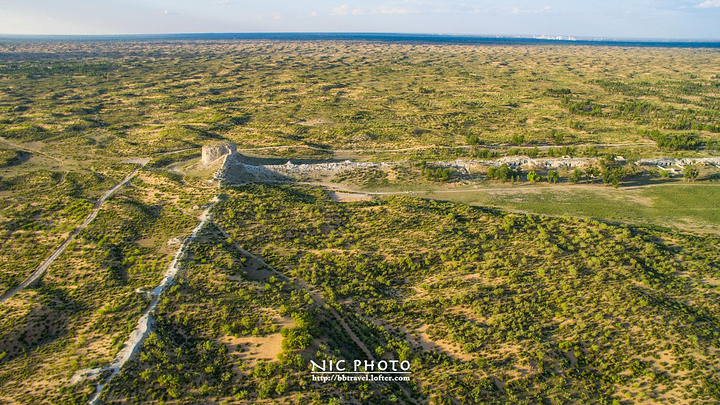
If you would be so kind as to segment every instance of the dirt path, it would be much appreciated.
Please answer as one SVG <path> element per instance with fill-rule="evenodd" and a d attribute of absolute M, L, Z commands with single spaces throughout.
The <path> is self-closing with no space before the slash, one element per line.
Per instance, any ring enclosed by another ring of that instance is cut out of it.
<path fill-rule="evenodd" d="M 11 148 L 24 151 L 26 152 L 38 154 L 58 162 L 62 167 L 66 163 L 61 159 L 37 149 L 21 145 L 14 142 L 8 140 L 0 136 L 0 144 L 3 144 Z"/>
<path fill-rule="evenodd" d="M 310 285 L 305 281 L 297 278 L 296 283 L 308 292 L 312 298 L 319 306 L 327 308 L 345 331 L 348 336 L 363 352 L 367 357 L 368 360 L 374 360 L 374 357 L 371 352 L 364 343 L 349 326 L 343 317 L 331 306 L 326 304 L 324 297 L 320 291 L 314 287 Z"/>
<path fill-rule="evenodd" d="M 386 191 L 370 191 L 357 189 L 346 186 L 340 183 L 318 182 L 298 182 L 298 184 L 305 184 L 313 186 L 320 186 L 332 191 L 336 191 L 354 194 L 383 196 L 398 195 L 430 196 L 434 194 L 451 193 L 486 192 L 494 191 L 505 192 L 516 192 L 545 190 L 582 189 L 599 189 L 598 185 L 563 185 L 541 186 L 527 186 L 468 188 L 446 190 L 442 189 L 432 190 L 408 190 Z"/>
<path fill-rule="evenodd" d="M 104 202 L 120 188 L 126 184 L 135 177 L 138 172 L 145 164 L 142 164 L 125 177 L 125 179 L 103 194 L 99 200 L 95 204 L 91 212 L 81 225 L 74 230 L 68 237 L 49 257 L 44 260 L 28 278 L 16 287 L 5 292 L 0 298 L 0 305 L 39 279 L 48 269 L 52 264 L 64 251 L 67 247 L 81 231 L 85 229 L 97 216 Z"/>
<path fill-rule="evenodd" d="M 668 181 L 663 183 L 626 186 L 622 186 L 616 189 L 599 183 L 595 184 L 571 184 L 525 185 L 516 185 L 504 187 L 472 187 L 453 189 L 378 191 L 368 191 L 349 187 L 340 183 L 320 182 L 298 182 L 298 184 L 304 184 L 323 187 L 331 191 L 335 191 L 361 195 L 402 195 L 431 196 L 435 194 L 483 192 L 496 192 L 512 194 L 513 193 L 521 194 L 525 192 L 550 191 L 581 190 L 589 190 L 593 191 L 602 190 L 633 191 L 648 188 L 678 186 L 704 186 L 713 185 L 710 183 L 698 182 Z"/>
<path fill-rule="evenodd" d="M 172 285 L 174 277 L 180 269 L 180 261 L 185 254 L 187 248 L 194 240 L 199 233 L 211 219 L 210 211 L 214 206 L 218 199 L 213 199 L 213 203 L 205 210 L 200 219 L 200 223 L 193 230 L 191 234 L 180 246 L 168 268 L 163 279 L 159 285 L 153 289 L 151 295 L 152 299 L 150 304 L 143 313 L 136 327 L 131 333 L 129 337 L 116 357 L 109 366 L 102 369 L 83 370 L 81 373 L 88 375 L 95 375 L 104 370 L 109 370 L 111 373 L 106 380 L 98 385 L 95 393 L 89 403 L 91 405 L 96 404 L 105 387 L 120 371 L 124 365 L 140 348 L 144 340 L 150 331 L 153 320 L 152 313 L 156 307 L 162 292 L 168 287 Z"/>
<path fill-rule="evenodd" d="M 433 149 L 472 149 L 477 147 L 469 145 L 445 146 L 429 145 L 392 149 L 384 149 L 380 148 L 376 149 L 330 149 L 307 145 L 280 145 L 278 146 L 272 146 L 248 148 L 237 148 L 238 153 L 242 151 L 247 152 L 269 150 L 279 150 L 295 148 L 307 149 L 335 153 L 394 153 Z M 649 142 L 639 142 L 630 144 L 626 143 L 583 144 L 573 145 L 566 145 L 572 147 L 597 147 L 616 148 L 642 146 L 656 146 L 655 142 L 647 141 Z M 531 148 L 536 145 L 523 145 L 519 146 L 511 145 L 486 145 L 479 148 L 488 149 L 525 148 Z M 564 145 L 538 145 L 537 148 L 543 150 L 562 147 Z"/>

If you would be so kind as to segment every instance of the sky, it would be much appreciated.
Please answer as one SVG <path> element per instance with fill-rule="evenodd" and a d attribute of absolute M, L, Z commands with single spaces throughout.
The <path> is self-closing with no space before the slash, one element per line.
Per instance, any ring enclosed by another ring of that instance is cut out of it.
<path fill-rule="evenodd" d="M 532 35 L 621 38 L 720 39 L 720 0 L 402 0 L 114 0 L 0 0 L 0 34 L 61 35 L 132 34 L 250 32 L 376 32 L 493 35 Z"/>

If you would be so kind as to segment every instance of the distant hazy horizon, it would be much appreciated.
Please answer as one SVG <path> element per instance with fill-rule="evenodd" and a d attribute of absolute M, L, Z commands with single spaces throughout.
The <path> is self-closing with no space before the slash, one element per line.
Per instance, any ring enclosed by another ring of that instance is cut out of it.
<path fill-rule="evenodd" d="M 0 6 L 0 35 L 133 35 L 215 33 L 371 33 L 402 33 L 495 36 L 537 36 L 620 39 L 720 40 L 720 0 L 590 0 L 583 2 L 572 0 L 517 0 L 512 2 L 497 0 L 329 0 L 298 1 L 281 0 L 247 3 L 242 0 L 120 0 L 112 2 L 100 2 L 88 0 L 38 0 L 31 2 L 16 0 L 5 0 Z"/>
<path fill-rule="evenodd" d="M 57 40 L 142 40 L 146 39 L 151 40 L 221 40 L 225 39 L 268 40 L 360 40 L 387 42 L 477 43 L 547 43 L 617 45 L 637 44 L 643 46 L 649 46 L 666 44 L 673 44 L 677 45 L 686 44 L 690 47 L 697 42 L 701 48 L 709 45 L 714 48 L 720 47 L 720 38 L 651 38 L 629 37 L 594 37 L 572 36 L 518 35 L 451 34 L 386 32 L 216 32 L 179 32 L 177 33 L 97 34 L 8 34 L 0 33 L 0 39 Z"/>

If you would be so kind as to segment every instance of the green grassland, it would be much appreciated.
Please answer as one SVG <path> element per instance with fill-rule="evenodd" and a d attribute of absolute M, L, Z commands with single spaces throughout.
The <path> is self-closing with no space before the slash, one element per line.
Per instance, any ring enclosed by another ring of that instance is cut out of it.
<path fill-rule="evenodd" d="M 720 211 L 717 207 L 720 195 L 720 185 L 711 183 L 692 183 L 670 182 L 646 187 L 633 187 L 615 189 L 606 187 L 574 185 L 519 185 L 512 187 L 505 187 L 495 184 L 487 184 L 476 189 L 471 188 L 445 189 L 418 189 L 413 195 L 425 198 L 466 203 L 471 205 L 495 207 L 499 209 L 548 215 L 590 218 L 615 223 L 629 223 L 638 226 L 651 226 L 697 233 L 718 233 L 720 221 Z"/>
<path fill-rule="evenodd" d="M 137 168 L 137 176 L 104 203 L 96 219 L 83 230 L 38 282 L 0 305 L 0 404 L 85 404 L 105 377 L 72 379 L 81 370 L 105 367 L 113 360 L 149 303 L 147 292 L 159 284 L 181 241 L 188 236 L 211 198 L 219 196 L 209 223 L 187 248 L 176 282 L 161 295 L 147 341 L 103 391 L 99 403 L 150 404 L 470 404 L 477 403 L 708 404 L 720 402 L 720 322 L 719 187 L 717 167 L 702 166 L 696 178 L 669 177 L 614 158 L 720 157 L 720 51 L 709 49 L 384 44 L 320 41 L 0 41 L 0 294 L 18 285 L 87 217 L 99 197 Z M 285 184 L 219 185 L 211 179 L 216 167 L 198 167 L 201 146 L 222 140 L 235 142 L 250 164 L 334 162 L 349 159 L 370 162 L 404 162 L 389 170 L 367 169 L 316 176 Z M 412 362 L 411 382 L 321 383 L 310 379 L 308 361 L 371 358 Z M 571 182 L 572 170 L 526 172 L 504 178 L 486 168 L 465 173 L 439 163 L 459 159 L 493 159 L 516 156 L 597 158 Z M 357 202 L 333 202 L 329 187 L 372 196 Z"/>

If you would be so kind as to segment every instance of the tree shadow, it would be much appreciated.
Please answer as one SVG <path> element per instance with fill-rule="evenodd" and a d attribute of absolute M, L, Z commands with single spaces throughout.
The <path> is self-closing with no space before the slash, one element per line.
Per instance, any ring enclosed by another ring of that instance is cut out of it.
<path fill-rule="evenodd" d="M 19 321 L 13 327 L 2 330 L 0 337 L 0 352 L 7 353 L 1 361 L 6 362 L 38 350 L 60 339 L 69 333 L 68 323 L 71 313 L 82 310 L 85 306 L 71 298 L 64 290 L 44 285 L 40 281 L 35 283 L 37 294 L 34 301 L 40 304 L 35 306 Z"/>

